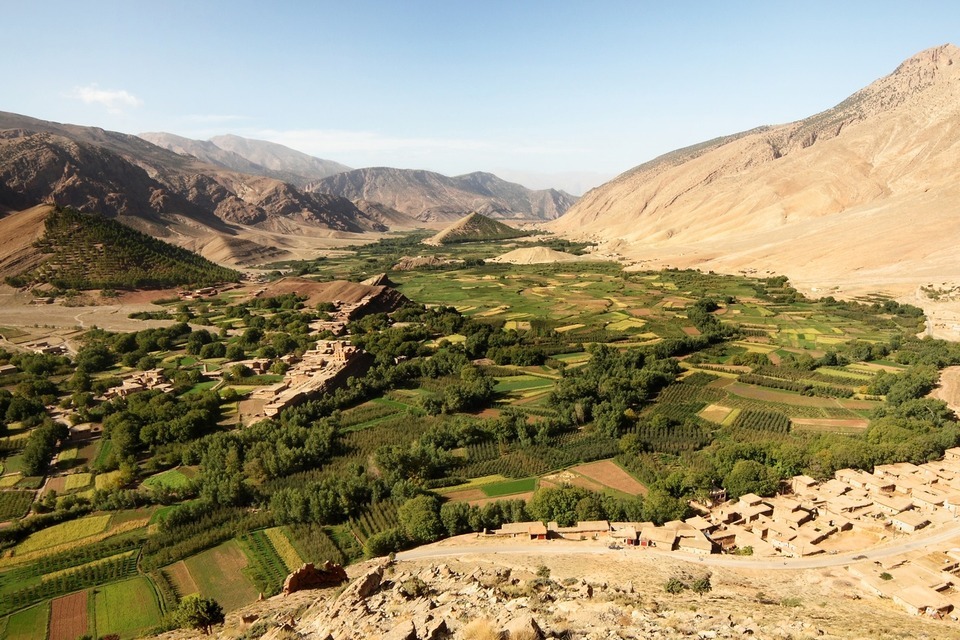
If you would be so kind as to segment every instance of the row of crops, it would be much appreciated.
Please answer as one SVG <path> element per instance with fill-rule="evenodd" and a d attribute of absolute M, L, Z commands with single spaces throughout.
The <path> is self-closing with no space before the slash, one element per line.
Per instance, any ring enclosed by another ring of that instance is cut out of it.
<path fill-rule="evenodd" d="M 44 577 L 39 583 L 35 582 L 26 587 L 8 592 L 0 599 L 0 616 L 36 603 L 76 591 L 117 581 L 137 574 L 137 555 L 133 551 Z"/>

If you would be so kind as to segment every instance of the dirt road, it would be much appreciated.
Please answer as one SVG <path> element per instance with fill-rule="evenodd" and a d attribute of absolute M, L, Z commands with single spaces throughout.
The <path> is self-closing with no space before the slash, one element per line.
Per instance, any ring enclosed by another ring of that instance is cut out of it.
<path fill-rule="evenodd" d="M 923 533 L 903 538 L 891 544 L 865 550 L 832 555 L 821 555 L 805 558 L 757 558 L 723 555 L 697 556 L 684 553 L 659 550 L 652 548 L 637 548 L 611 549 L 597 542 L 581 542 L 556 540 L 544 542 L 514 542 L 507 540 L 493 540 L 468 544 L 456 544 L 453 540 L 422 547 L 397 554 L 398 561 L 448 557 L 511 555 L 552 555 L 605 554 L 627 562 L 633 554 L 664 555 L 676 560 L 684 560 L 697 565 L 764 570 L 796 570 L 817 569 L 843 566 L 862 561 L 873 561 L 943 543 L 960 536 L 960 522 L 952 522 Z M 476 538 L 460 537 L 473 542 Z"/>

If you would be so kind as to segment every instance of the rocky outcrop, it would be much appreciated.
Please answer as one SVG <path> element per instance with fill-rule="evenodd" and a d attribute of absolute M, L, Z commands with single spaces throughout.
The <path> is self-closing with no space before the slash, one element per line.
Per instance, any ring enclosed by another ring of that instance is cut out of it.
<path fill-rule="evenodd" d="M 643 603 L 634 593 L 633 584 L 592 583 L 582 579 L 553 580 L 532 574 L 516 575 L 509 569 L 496 567 L 476 568 L 467 573 L 457 572 L 444 563 L 419 568 L 382 562 L 371 566 L 332 601 L 320 599 L 297 620 L 284 619 L 286 636 L 314 640 L 345 640 L 355 638 L 382 638 L 386 640 L 496 639 L 501 640 L 543 640 L 550 638 L 666 639 L 682 636 L 698 638 L 744 638 L 753 636 L 759 628 L 752 620 L 698 613 L 696 609 L 663 611 L 657 603 Z M 823 633 L 807 622 L 798 622 L 775 637 L 787 637 L 796 633 L 814 636 Z"/>
<path fill-rule="evenodd" d="M 307 563 L 288 575 L 284 582 L 283 593 L 287 594 L 306 589 L 326 588 L 339 585 L 348 580 L 347 574 L 341 565 L 328 561 L 318 568 L 312 563 Z"/>

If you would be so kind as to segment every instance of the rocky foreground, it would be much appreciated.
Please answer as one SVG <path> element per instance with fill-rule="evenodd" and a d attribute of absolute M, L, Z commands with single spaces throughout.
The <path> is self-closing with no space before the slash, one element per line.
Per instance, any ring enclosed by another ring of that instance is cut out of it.
<path fill-rule="evenodd" d="M 712 572 L 696 563 L 649 558 L 638 563 L 615 555 L 608 558 L 526 558 L 514 562 L 498 556 L 496 563 L 477 560 L 424 561 L 393 563 L 382 561 L 351 568 L 358 577 L 345 588 L 300 592 L 267 600 L 228 616 L 226 625 L 219 630 L 219 638 L 263 638 L 267 640 L 381 638 L 388 640 L 492 640 L 556 638 L 570 639 L 763 638 L 799 640 L 805 638 L 960 638 L 957 623 L 913 617 L 897 609 L 890 601 L 867 597 L 845 570 L 794 572 L 750 572 L 717 568 Z M 665 581 L 673 578 L 689 586 L 702 577 L 709 578 L 710 589 L 698 595 L 689 588 L 674 594 L 665 592 Z M 187 632 L 173 632 L 168 639 L 188 637 Z"/>

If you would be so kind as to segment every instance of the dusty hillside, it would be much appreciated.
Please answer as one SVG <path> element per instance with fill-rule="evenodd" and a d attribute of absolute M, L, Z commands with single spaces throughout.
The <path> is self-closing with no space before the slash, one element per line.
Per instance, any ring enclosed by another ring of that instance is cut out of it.
<path fill-rule="evenodd" d="M 424 227 L 424 223 L 381 203 L 361 199 L 354 202 L 354 205 L 371 221 L 378 222 L 393 231 L 411 230 Z"/>
<path fill-rule="evenodd" d="M 708 568 L 660 554 L 650 555 L 623 551 L 622 555 L 562 555 L 552 548 L 539 555 L 465 556 L 429 561 L 403 561 L 390 566 L 373 563 L 349 568 L 356 580 L 345 589 L 294 593 L 289 599 L 279 596 L 230 615 L 219 637 L 239 638 L 252 629 L 239 621 L 240 615 L 255 616 L 254 629 L 268 629 L 264 638 L 344 639 L 349 638 L 433 639 L 566 638 L 570 640 L 700 638 L 828 639 L 959 638 L 956 623 L 930 620 L 908 615 L 889 601 L 866 596 L 854 577 L 842 569 L 762 572 L 748 569 Z M 688 583 L 708 575 L 713 589 L 700 597 L 688 591 L 672 596 L 662 586 L 673 577 Z M 175 632 L 171 638 L 188 636 L 186 632 Z"/>
<path fill-rule="evenodd" d="M 491 174 L 478 172 L 450 178 L 430 171 L 381 168 L 360 169 L 335 175 L 312 184 L 306 189 L 318 192 L 335 194 L 355 201 L 363 199 L 380 203 L 423 222 L 454 221 L 474 211 L 498 219 L 549 220 L 562 215 L 576 199 L 568 194 L 555 190 L 532 191 L 520 185 L 502 180 Z"/>
<path fill-rule="evenodd" d="M 486 262 L 518 264 L 537 264 L 574 261 L 588 259 L 568 253 L 555 250 L 545 247 L 529 247 L 516 249 L 491 259 Z"/>
<path fill-rule="evenodd" d="M 822 291 L 837 286 L 842 290 L 890 288 L 903 296 L 919 284 L 945 280 L 960 281 L 960 266 L 954 248 L 960 241 L 958 209 L 960 182 L 960 48 L 946 45 L 920 53 L 902 64 L 895 72 L 858 92 L 833 109 L 795 123 L 759 129 L 685 149 L 640 166 L 585 195 L 553 228 L 567 235 L 607 240 L 606 250 L 640 261 L 643 266 L 690 266 L 729 271 L 750 270 L 786 273 L 795 281 Z"/>
<path fill-rule="evenodd" d="M 22 212 L 8 215 L 0 219 L 0 280 L 33 269 L 47 257 L 33 244 L 44 235 L 44 220 L 53 207 L 47 205 L 41 205 Z"/>

